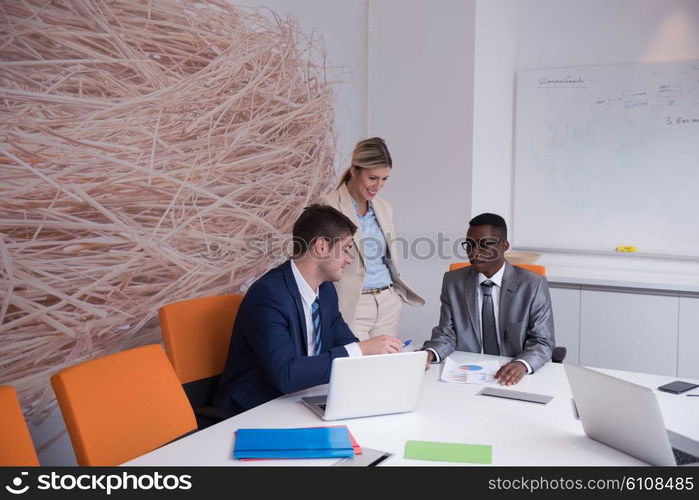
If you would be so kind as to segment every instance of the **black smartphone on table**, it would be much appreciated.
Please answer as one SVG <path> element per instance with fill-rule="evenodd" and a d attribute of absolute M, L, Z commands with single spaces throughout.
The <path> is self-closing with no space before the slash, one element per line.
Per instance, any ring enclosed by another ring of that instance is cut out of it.
<path fill-rule="evenodd" d="M 692 383 L 680 381 L 676 381 L 660 386 L 659 385 L 658 390 L 675 394 L 680 394 L 695 388 L 699 387 L 699 384 Z"/>

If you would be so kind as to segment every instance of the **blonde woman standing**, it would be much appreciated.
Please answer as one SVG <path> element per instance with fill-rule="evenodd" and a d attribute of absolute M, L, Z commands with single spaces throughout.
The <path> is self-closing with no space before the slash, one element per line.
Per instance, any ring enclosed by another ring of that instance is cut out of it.
<path fill-rule="evenodd" d="M 337 189 L 322 198 L 325 203 L 339 210 L 358 226 L 354 239 L 352 263 L 346 267 L 342 278 L 335 283 L 339 298 L 340 311 L 354 334 L 361 340 L 380 335 L 397 336 L 403 302 L 421 307 L 425 302 L 401 279 L 396 267 L 395 257 L 397 252 L 391 206 L 387 201 L 377 196 L 387 181 L 392 168 L 391 156 L 383 139 L 375 137 L 358 142 L 353 152 L 351 165 L 343 175 Z"/>

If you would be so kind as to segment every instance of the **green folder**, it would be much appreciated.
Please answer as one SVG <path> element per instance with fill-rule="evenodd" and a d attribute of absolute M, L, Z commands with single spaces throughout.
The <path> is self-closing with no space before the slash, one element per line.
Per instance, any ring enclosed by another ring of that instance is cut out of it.
<path fill-rule="evenodd" d="M 492 446 L 488 445 L 481 445 L 453 443 L 422 441 L 407 441 L 405 449 L 404 458 L 410 459 L 436 461 L 469 463 L 484 464 L 492 464 Z"/>

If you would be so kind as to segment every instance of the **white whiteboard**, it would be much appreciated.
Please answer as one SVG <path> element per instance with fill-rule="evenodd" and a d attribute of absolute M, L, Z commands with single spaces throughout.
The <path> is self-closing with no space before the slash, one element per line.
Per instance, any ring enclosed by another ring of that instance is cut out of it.
<path fill-rule="evenodd" d="M 699 257 L 699 61 L 648 64 L 601 66 L 522 71 L 517 73 L 513 219 L 511 240 L 516 247 L 586 251 L 614 251 L 618 245 L 636 246 L 639 253 Z"/>

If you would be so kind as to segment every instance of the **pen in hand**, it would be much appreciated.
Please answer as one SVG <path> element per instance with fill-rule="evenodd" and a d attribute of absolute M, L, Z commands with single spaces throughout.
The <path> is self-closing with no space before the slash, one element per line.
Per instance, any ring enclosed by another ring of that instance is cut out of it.
<path fill-rule="evenodd" d="M 410 345 L 412 343 L 412 339 L 407 339 L 409 340 L 404 341 L 402 347 L 403 349 Z"/>

